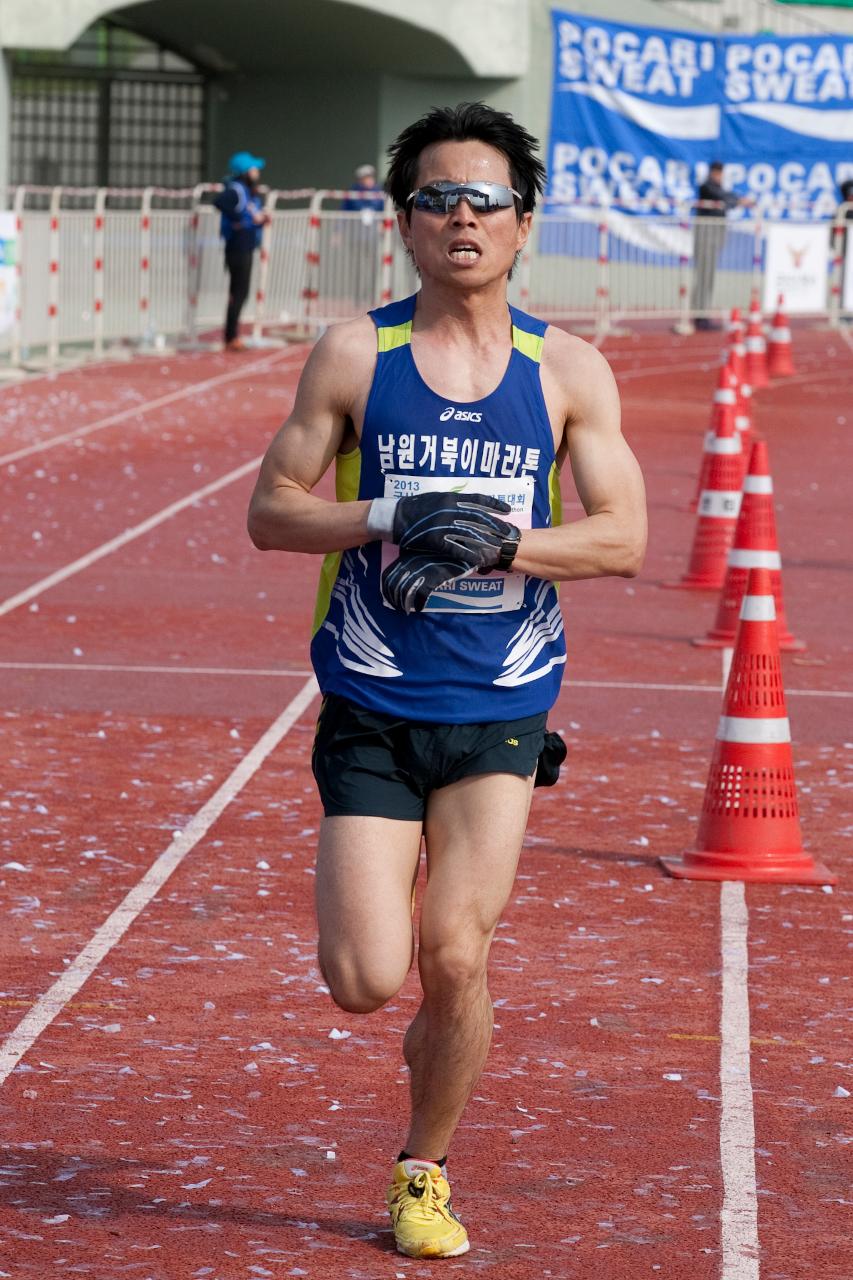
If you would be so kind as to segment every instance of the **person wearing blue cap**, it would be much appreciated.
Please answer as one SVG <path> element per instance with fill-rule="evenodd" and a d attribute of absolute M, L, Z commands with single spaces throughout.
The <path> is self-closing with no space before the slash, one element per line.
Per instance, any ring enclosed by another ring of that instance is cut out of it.
<path fill-rule="evenodd" d="M 249 292 L 254 251 L 260 246 L 263 227 L 269 220 L 269 215 L 263 211 L 263 196 L 259 193 L 260 173 L 266 161 L 247 151 L 241 151 L 232 155 L 228 163 L 228 175 L 221 191 L 213 201 L 221 216 L 220 232 L 225 248 L 225 266 L 229 276 L 229 293 L 224 332 L 226 351 L 237 352 L 247 349 L 239 336 L 239 317 Z"/>

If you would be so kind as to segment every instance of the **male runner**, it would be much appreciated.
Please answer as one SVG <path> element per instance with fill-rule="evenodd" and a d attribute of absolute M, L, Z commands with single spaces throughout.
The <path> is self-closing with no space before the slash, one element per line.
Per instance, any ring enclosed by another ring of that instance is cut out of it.
<path fill-rule="evenodd" d="M 395 996 L 413 963 L 412 893 L 425 836 L 428 880 L 422 905 L 417 955 L 423 1000 L 402 1044 L 411 1075 L 411 1123 L 393 1173 L 388 1199 L 398 1250 L 413 1257 L 456 1256 L 468 1250 L 468 1235 L 453 1212 L 444 1166 L 448 1145 L 485 1062 L 493 1028 L 486 968 L 491 940 L 513 885 L 549 708 L 557 697 L 566 650 L 554 581 L 637 573 L 645 550 L 645 505 L 640 470 L 620 431 L 618 394 L 608 364 L 589 344 L 507 306 L 507 278 L 527 238 L 545 171 L 534 153 L 536 141 L 509 116 L 479 103 L 432 111 L 403 132 L 393 145 L 386 188 L 397 206 L 399 231 L 422 280 L 417 295 L 329 329 L 313 350 L 303 373 L 293 412 L 265 456 L 249 512 L 250 535 L 258 548 L 326 553 L 311 653 L 323 695 L 313 762 L 325 814 L 319 839 L 316 884 L 320 964 L 335 1003 L 352 1013 L 371 1013 Z M 558 468 L 567 456 L 586 517 L 558 526 Z M 311 492 L 335 460 L 338 502 L 329 503 Z"/>

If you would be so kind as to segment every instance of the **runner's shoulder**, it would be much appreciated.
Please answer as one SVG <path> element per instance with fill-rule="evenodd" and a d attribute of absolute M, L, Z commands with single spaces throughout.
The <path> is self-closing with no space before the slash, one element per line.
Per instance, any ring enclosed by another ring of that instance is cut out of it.
<path fill-rule="evenodd" d="M 356 318 L 336 323 L 329 326 L 315 346 L 314 353 L 323 364 L 344 362 L 355 367 L 364 365 L 373 368 L 377 350 L 375 326 L 369 316 L 364 315 Z"/>
<path fill-rule="evenodd" d="M 592 379 L 599 380 L 607 384 L 613 384 L 613 374 L 608 361 L 593 344 L 578 336 L 567 332 L 550 324 L 545 335 L 542 363 L 547 374 L 569 393 L 577 393 L 579 381 L 585 383 Z"/>
<path fill-rule="evenodd" d="M 346 405 L 357 400 L 363 389 L 370 384 L 375 366 L 376 354 L 376 329 L 368 315 L 330 325 L 315 344 L 307 360 L 302 380 L 303 384 L 323 393 L 333 388 L 333 399 L 342 401 Z"/>

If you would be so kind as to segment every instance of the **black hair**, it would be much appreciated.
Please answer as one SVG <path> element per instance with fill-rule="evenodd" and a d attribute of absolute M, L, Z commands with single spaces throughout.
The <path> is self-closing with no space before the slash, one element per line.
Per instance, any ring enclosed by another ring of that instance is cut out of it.
<path fill-rule="evenodd" d="M 405 211 L 407 198 L 416 187 L 419 161 L 422 152 L 431 145 L 446 141 L 464 141 L 472 139 L 484 142 L 502 153 L 507 159 L 512 185 L 521 194 L 521 212 L 533 212 L 538 194 L 544 190 L 546 171 L 541 161 L 534 153 L 539 150 L 539 142 L 507 113 L 496 110 L 481 102 L 460 103 L 455 107 L 434 108 L 404 130 L 388 148 L 390 164 L 384 188 L 399 210 Z"/>
<path fill-rule="evenodd" d="M 723 170 L 724 166 L 723 162 L 719 160 L 712 160 L 709 165 L 709 172 L 716 170 Z"/>

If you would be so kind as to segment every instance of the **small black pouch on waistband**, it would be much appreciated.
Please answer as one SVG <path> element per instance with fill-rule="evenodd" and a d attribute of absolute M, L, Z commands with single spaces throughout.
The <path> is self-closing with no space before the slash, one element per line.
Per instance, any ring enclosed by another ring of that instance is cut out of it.
<path fill-rule="evenodd" d="M 558 733 L 546 730 L 543 747 L 538 758 L 534 787 L 554 785 L 558 779 L 561 766 L 567 755 L 567 748 L 563 739 Z"/>

